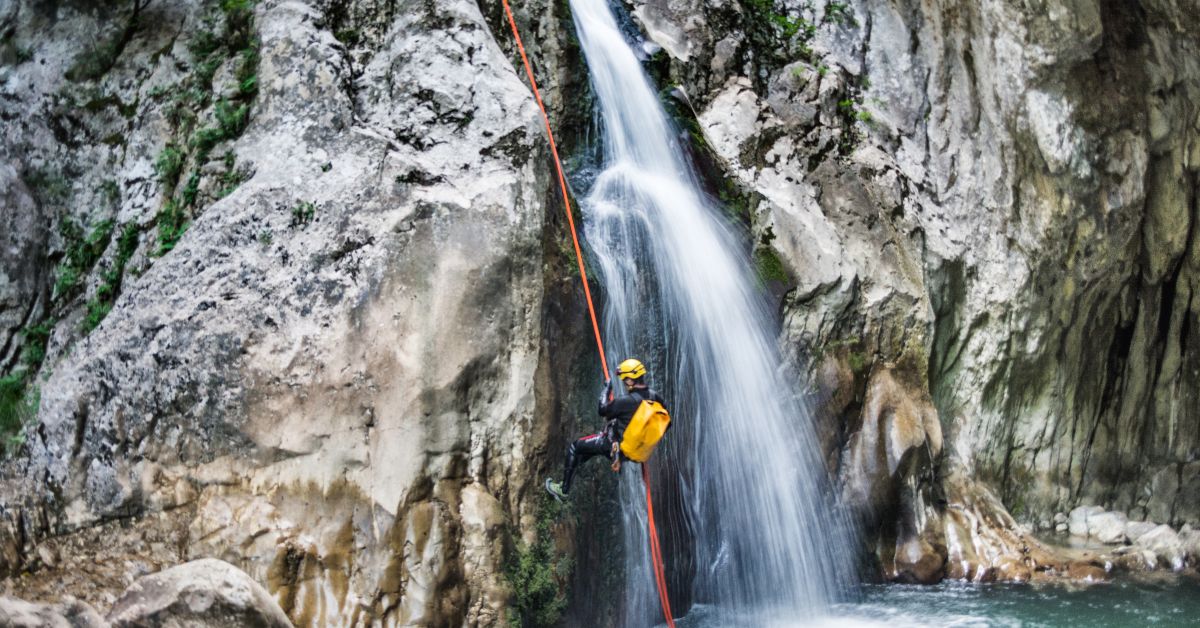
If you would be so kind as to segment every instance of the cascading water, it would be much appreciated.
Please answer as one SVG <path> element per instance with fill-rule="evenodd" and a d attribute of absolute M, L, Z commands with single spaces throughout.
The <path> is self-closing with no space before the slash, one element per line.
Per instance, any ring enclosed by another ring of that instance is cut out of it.
<path fill-rule="evenodd" d="M 603 167 L 582 204 L 588 244 L 596 257 L 607 300 L 604 323 L 611 363 L 629 356 L 649 357 L 654 385 L 664 393 L 677 424 L 653 462 L 661 500 L 673 502 L 683 514 L 662 533 L 686 536 L 690 557 L 668 556 L 668 561 L 693 567 L 674 581 L 689 580 L 692 598 L 730 616 L 748 613 L 794 619 L 819 615 L 846 584 L 852 569 L 845 532 L 820 492 L 822 471 L 811 423 L 781 365 L 774 343 L 774 322 L 768 314 L 736 231 L 721 218 L 720 208 L 704 194 L 652 86 L 622 33 L 606 0 L 570 0 L 575 23 L 598 100 L 604 152 Z M 626 559 L 625 625 L 642 626 L 661 618 L 649 561 L 643 491 L 639 473 L 625 472 L 622 482 Z"/>

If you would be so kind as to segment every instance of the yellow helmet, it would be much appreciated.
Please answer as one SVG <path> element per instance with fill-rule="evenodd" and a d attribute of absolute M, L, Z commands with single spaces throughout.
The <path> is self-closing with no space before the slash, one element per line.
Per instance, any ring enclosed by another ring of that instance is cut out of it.
<path fill-rule="evenodd" d="M 646 368 L 639 360 L 631 358 L 620 363 L 617 370 L 618 377 L 623 380 L 638 380 L 646 374 Z"/>

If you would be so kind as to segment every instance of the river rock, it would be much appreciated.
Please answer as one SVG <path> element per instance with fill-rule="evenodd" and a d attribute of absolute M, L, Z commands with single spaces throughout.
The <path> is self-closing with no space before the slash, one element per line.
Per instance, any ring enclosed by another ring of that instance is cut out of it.
<path fill-rule="evenodd" d="M 1081 561 L 1077 561 L 1070 564 L 1067 569 L 1067 575 L 1070 579 L 1079 581 L 1092 582 L 1104 581 L 1109 579 L 1109 575 L 1105 568 L 1090 562 Z"/>
<path fill-rule="evenodd" d="M 1123 543 L 1126 539 L 1125 529 L 1127 524 L 1127 516 L 1120 512 L 1103 512 L 1088 516 L 1086 524 L 1088 535 L 1103 543 L 1110 544 Z"/>
<path fill-rule="evenodd" d="M 1088 520 L 1090 516 L 1098 515 L 1104 512 L 1104 508 L 1097 506 L 1081 506 L 1070 511 L 1069 518 L 1069 531 L 1071 535 L 1076 536 L 1084 537 L 1088 536 Z"/>
<path fill-rule="evenodd" d="M 1135 544 L 1152 552 L 1157 556 L 1159 563 L 1171 569 L 1176 570 L 1182 569 L 1185 564 L 1186 552 L 1181 538 L 1169 525 L 1160 525 L 1140 536 Z"/>
<path fill-rule="evenodd" d="M 1148 532 L 1158 527 L 1158 524 L 1150 521 L 1133 521 L 1128 523 L 1125 529 L 1125 533 L 1129 541 L 1136 543 L 1139 538 Z"/>
<path fill-rule="evenodd" d="M 292 624 L 270 594 L 241 570 L 223 561 L 212 559 L 200 559 L 138 579 L 113 606 L 107 617 L 115 628 L 131 628 L 150 625 L 167 627 L 230 628 L 253 626 L 264 628 L 291 628 Z"/>
<path fill-rule="evenodd" d="M 83 602 L 73 600 L 55 604 L 43 604 L 33 603 L 9 597 L 0 597 L 0 625 L 9 628 L 107 628 L 107 624 L 94 608 Z"/>
<path fill-rule="evenodd" d="M 1190 561 L 1193 566 L 1200 566 L 1200 530 L 1189 530 L 1179 534 L 1184 550 L 1187 554 Z"/>

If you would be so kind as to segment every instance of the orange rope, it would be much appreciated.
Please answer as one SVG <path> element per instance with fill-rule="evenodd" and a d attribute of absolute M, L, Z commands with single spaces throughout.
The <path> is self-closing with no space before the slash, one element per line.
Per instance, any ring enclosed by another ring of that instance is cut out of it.
<path fill-rule="evenodd" d="M 513 14 L 507 0 L 501 0 L 512 29 L 517 46 L 545 125 L 556 168 L 558 180 L 571 233 L 592 326 L 606 382 L 610 379 L 605 352 L 591 295 L 582 253 L 571 208 L 562 167 L 548 116 L 517 28 Z"/>
<path fill-rule="evenodd" d="M 555 165 L 560 188 L 570 229 L 595 339 L 606 381 L 611 379 L 606 360 L 606 355 L 589 286 L 583 257 L 572 212 L 564 175 L 548 116 L 542 100 L 511 9 L 507 0 L 501 0 L 515 39 L 525 70 L 544 121 Z M 650 545 L 656 584 L 666 622 L 669 628 L 676 628 L 670 610 L 662 557 L 654 517 L 649 477 L 646 463 L 641 463 L 642 474 L 646 492 Z"/>
<path fill-rule="evenodd" d="M 646 498 L 649 528 L 649 534 L 652 558 L 652 564 L 662 608 L 667 625 L 671 628 L 675 628 L 675 626 L 669 604 L 669 598 L 665 578 L 662 555 L 655 523 L 648 470 L 648 462 L 641 463 L 643 481 L 646 489 Z"/>

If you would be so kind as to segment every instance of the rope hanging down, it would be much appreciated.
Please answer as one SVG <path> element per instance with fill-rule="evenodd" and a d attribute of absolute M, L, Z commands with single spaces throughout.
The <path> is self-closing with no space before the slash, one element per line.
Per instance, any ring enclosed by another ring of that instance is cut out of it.
<path fill-rule="evenodd" d="M 507 0 L 501 0 L 508 21 L 511 27 L 518 50 L 544 122 L 556 169 L 557 176 L 570 229 L 591 322 L 606 383 L 610 378 L 606 355 L 589 286 L 583 257 L 572 212 L 562 167 L 548 116 L 518 31 L 514 16 Z M 649 533 L 652 562 L 659 597 L 668 628 L 676 628 L 670 609 L 662 557 L 654 517 L 649 475 L 646 463 L 641 463 L 643 481 L 646 489 L 646 493 Z"/>

